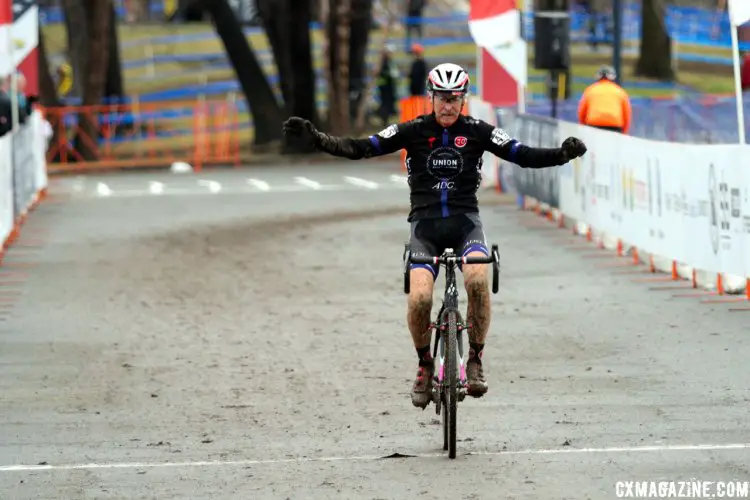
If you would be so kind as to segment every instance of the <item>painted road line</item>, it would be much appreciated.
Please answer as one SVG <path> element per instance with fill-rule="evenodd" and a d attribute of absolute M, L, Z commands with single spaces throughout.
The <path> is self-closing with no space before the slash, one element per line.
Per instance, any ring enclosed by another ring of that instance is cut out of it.
<path fill-rule="evenodd" d="M 251 186 L 252 186 L 261 191 L 269 191 L 270 187 L 268 183 L 257 179 L 255 179 L 249 178 L 251 179 L 247 179 L 247 183 Z"/>
<path fill-rule="evenodd" d="M 312 189 L 317 190 L 321 189 L 321 184 L 308 178 L 298 176 L 294 178 L 297 183 L 304 186 Z"/>
<path fill-rule="evenodd" d="M 149 184 L 149 192 L 152 194 L 162 194 L 164 191 L 164 184 L 160 182 L 156 181 L 150 181 Z"/>
<path fill-rule="evenodd" d="M 363 456 L 333 456 L 255 459 L 190 461 L 174 462 L 132 462 L 49 464 L 19 464 L 0 466 L 0 473 L 32 471 L 54 471 L 77 470 L 166 468 L 185 468 L 267 465 L 299 463 L 376 461 L 388 457 L 388 455 L 379 454 Z M 612 455 L 621 454 L 660 453 L 673 452 L 677 453 L 698 452 L 736 451 L 745 452 L 750 448 L 750 443 L 731 443 L 729 444 L 693 444 L 671 445 L 621 446 L 582 448 L 571 448 L 529 449 L 468 452 L 461 454 L 469 456 L 516 456 L 594 454 L 605 454 Z M 399 456 L 405 458 L 438 458 L 445 457 L 445 453 L 416 453 L 412 454 L 407 452 Z"/>
<path fill-rule="evenodd" d="M 208 180 L 199 180 L 198 183 L 200 185 L 208 188 L 208 190 L 212 193 L 217 193 L 221 191 L 222 187 L 220 183 L 216 181 Z"/>
<path fill-rule="evenodd" d="M 344 178 L 346 182 L 356 186 L 363 187 L 369 189 L 377 189 L 378 185 L 376 182 L 370 181 L 356 177 L 346 176 Z"/>
<path fill-rule="evenodd" d="M 112 195 L 112 191 L 107 184 L 98 181 L 96 191 L 98 196 L 107 197 Z"/>

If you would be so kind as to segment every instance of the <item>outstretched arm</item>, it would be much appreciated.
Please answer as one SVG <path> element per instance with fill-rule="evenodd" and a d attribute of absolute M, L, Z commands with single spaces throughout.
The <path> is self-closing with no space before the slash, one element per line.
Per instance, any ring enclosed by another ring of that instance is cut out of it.
<path fill-rule="evenodd" d="M 338 137 L 318 131 L 309 121 L 293 116 L 284 123 L 284 130 L 285 134 L 304 137 L 311 141 L 316 148 L 331 155 L 355 160 L 380 156 L 392 153 L 406 147 L 408 135 L 410 131 L 410 122 L 391 125 L 378 133 L 367 138 Z"/>
<path fill-rule="evenodd" d="M 585 145 L 577 139 L 571 138 L 567 139 L 560 148 L 540 148 L 528 146 L 509 136 L 504 130 L 495 127 L 483 121 L 479 121 L 480 136 L 486 150 L 502 159 L 516 164 L 524 168 L 542 168 L 563 165 L 572 159 L 583 155 L 586 151 Z"/>

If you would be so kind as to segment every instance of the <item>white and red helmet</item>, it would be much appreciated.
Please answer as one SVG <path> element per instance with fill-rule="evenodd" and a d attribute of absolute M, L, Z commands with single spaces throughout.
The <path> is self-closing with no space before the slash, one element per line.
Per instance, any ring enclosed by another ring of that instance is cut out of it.
<path fill-rule="evenodd" d="M 470 87 L 470 80 L 469 75 L 461 66 L 451 63 L 443 63 L 432 69 L 428 75 L 427 88 L 428 92 L 449 92 L 459 94 L 468 94 Z"/>

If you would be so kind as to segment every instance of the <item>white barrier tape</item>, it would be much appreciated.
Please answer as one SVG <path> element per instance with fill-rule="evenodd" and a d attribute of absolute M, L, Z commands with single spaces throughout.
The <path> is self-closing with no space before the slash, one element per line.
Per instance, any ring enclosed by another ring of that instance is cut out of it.
<path fill-rule="evenodd" d="M 721 294 L 750 293 L 750 147 L 738 145 L 706 145 L 657 142 L 541 117 L 515 114 L 506 110 L 496 110 L 499 124 L 524 144 L 556 148 L 565 137 L 579 137 L 587 144 L 588 152 L 584 157 L 559 168 L 535 170 L 504 164 L 514 188 L 523 198 L 523 206 L 541 211 L 559 210 L 574 234 L 582 235 L 595 245 L 627 255 L 632 254 L 652 270 L 668 273 L 675 279 L 689 280 L 696 286 Z"/>
<path fill-rule="evenodd" d="M 670 275 L 673 281 L 688 280 L 694 288 L 702 288 L 714 294 L 745 294 L 750 301 L 750 278 L 729 275 L 698 270 L 686 264 L 667 258 L 641 251 L 637 247 L 630 245 L 607 233 L 598 232 L 589 225 L 582 222 L 566 218 L 563 212 L 553 207 L 547 208 L 545 204 L 532 197 L 524 196 L 522 204 L 523 208 L 544 216 L 549 220 L 555 222 L 561 227 L 567 227 L 566 220 L 572 229 L 574 234 L 584 237 L 594 246 L 611 251 L 622 257 L 632 257 L 632 263 L 648 266 L 650 273 L 662 273 Z"/>
<path fill-rule="evenodd" d="M 13 211 L 13 204 L 14 196 L 12 186 L 12 176 L 11 153 L 10 134 L 0 137 L 0 253 L 2 253 L 6 242 L 12 231 L 14 222 Z"/>
<path fill-rule="evenodd" d="M 45 156 L 46 148 L 46 139 L 44 129 L 44 119 L 39 111 L 35 111 L 17 131 L 0 137 L 0 257 L 7 248 L 18 237 L 19 229 L 28 216 L 29 212 L 44 198 L 48 185 L 47 168 Z"/>
<path fill-rule="evenodd" d="M 617 234 L 625 241 L 654 256 L 660 271 L 664 266 L 659 257 L 668 256 L 677 263 L 677 275 L 684 279 L 695 280 L 699 286 L 725 293 L 747 293 L 747 278 L 750 274 L 750 174 L 746 173 L 750 165 L 750 150 L 740 145 L 699 145 L 664 143 L 646 140 L 563 122 L 558 122 L 561 137 L 576 136 L 585 141 L 590 150 L 585 157 L 561 168 L 559 176 L 559 198 L 562 212 L 583 220 L 611 235 Z"/>

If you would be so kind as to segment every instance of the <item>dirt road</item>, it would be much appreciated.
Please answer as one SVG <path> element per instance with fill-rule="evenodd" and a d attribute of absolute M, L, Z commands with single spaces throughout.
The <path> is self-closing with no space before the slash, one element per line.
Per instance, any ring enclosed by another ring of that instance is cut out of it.
<path fill-rule="evenodd" d="M 158 173 L 66 180 L 55 187 L 53 199 L 32 216 L 19 244 L 5 259 L 0 290 L 0 491 L 9 499 L 440 498 L 616 498 L 617 480 L 750 480 L 747 417 L 750 346 L 749 313 L 728 313 L 725 305 L 698 305 L 698 299 L 677 298 L 601 266 L 608 259 L 590 259 L 564 246 L 569 233 L 554 229 L 495 194 L 485 193 L 483 217 L 489 239 L 499 244 L 504 267 L 485 358 L 490 391 L 484 399 L 461 402 L 459 417 L 459 456 L 452 462 L 443 455 L 441 431 L 432 405 L 423 412 L 412 407 L 408 394 L 415 371 L 415 354 L 405 327 L 405 302 L 400 274 L 408 193 L 397 168 L 380 162 L 289 169 L 257 169 L 181 177 Z M 409 458 L 382 458 L 398 453 Z"/>

